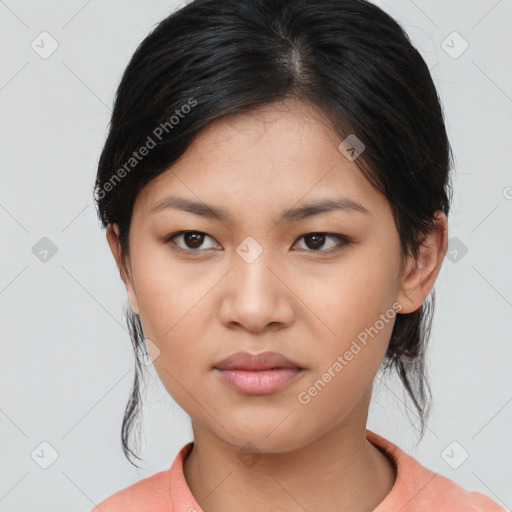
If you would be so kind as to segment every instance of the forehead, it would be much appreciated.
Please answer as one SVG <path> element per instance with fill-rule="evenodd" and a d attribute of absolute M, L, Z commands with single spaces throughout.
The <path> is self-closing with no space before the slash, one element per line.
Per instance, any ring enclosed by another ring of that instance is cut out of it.
<path fill-rule="evenodd" d="M 328 122 L 319 112 L 307 105 L 289 101 L 279 104 L 264 106 L 247 113 L 226 116 L 212 123 L 197 136 L 180 159 L 167 170 L 150 182 L 138 199 L 143 213 L 147 214 L 170 195 L 177 196 L 209 204 L 222 205 L 225 209 L 237 215 L 253 211 L 263 211 L 274 217 L 287 208 L 319 200 L 345 198 L 364 205 L 374 215 L 386 206 L 387 201 L 368 181 L 355 162 L 348 159 L 338 148 L 341 141 Z"/>
<path fill-rule="evenodd" d="M 259 167 L 260 174 L 264 177 L 266 168 L 275 168 L 284 163 L 286 164 L 306 158 L 317 163 L 326 146 L 336 149 L 340 141 L 338 135 L 332 130 L 327 119 L 320 112 L 309 105 L 291 99 L 274 104 L 260 106 L 248 112 L 228 115 L 215 121 L 199 133 L 184 155 L 184 159 L 189 157 L 213 164 L 217 162 L 241 170 L 245 167 Z M 264 160 L 266 165 L 261 165 Z"/>

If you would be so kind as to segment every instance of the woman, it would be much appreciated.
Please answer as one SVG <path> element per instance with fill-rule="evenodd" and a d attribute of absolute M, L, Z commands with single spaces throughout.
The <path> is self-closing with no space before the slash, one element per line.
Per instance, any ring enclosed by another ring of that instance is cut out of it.
<path fill-rule="evenodd" d="M 395 445 L 365 428 L 373 383 L 379 368 L 396 370 L 417 409 L 424 434 L 429 392 L 424 363 L 432 310 L 428 300 L 446 252 L 452 157 L 439 100 L 427 66 L 400 26 L 381 9 L 363 0 L 195 0 L 161 22 L 137 48 L 118 89 L 108 137 L 100 159 L 95 189 L 98 211 L 127 292 L 131 311 L 129 321 L 137 365 L 134 385 L 123 423 L 123 447 L 127 456 L 135 455 L 128 445 L 130 429 L 140 408 L 139 383 L 142 353 L 146 352 L 168 393 L 190 416 L 195 440 L 182 448 L 171 467 L 112 495 L 97 506 L 97 511 L 203 511 L 255 510 L 317 511 L 503 511 L 500 506 L 485 495 L 467 490 L 426 468 Z"/>

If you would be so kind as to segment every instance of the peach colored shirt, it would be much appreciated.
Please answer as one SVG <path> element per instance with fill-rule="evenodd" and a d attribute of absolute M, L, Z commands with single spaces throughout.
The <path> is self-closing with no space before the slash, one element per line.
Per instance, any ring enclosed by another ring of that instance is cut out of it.
<path fill-rule="evenodd" d="M 509 512 L 482 493 L 468 491 L 447 478 L 424 467 L 414 458 L 389 441 L 367 429 L 365 438 L 394 460 L 397 468 L 397 477 L 394 485 L 390 492 L 373 512 Z M 170 468 L 143 479 L 115 493 L 97 505 L 91 512 L 203 512 L 187 485 L 183 471 L 183 461 L 192 448 L 194 442 L 190 442 L 181 449 Z"/>

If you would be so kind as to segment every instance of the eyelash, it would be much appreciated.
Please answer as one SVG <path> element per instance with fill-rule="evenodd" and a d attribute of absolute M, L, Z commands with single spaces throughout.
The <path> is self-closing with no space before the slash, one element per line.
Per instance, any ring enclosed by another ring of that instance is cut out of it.
<path fill-rule="evenodd" d="M 338 252 L 352 243 L 351 239 L 344 235 L 322 232 L 311 232 L 303 235 L 297 239 L 297 241 L 307 236 L 314 235 L 325 235 L 329 238 L 335 238 L 340 242 L 334 247 L 327 250 L 322 250 L 306 249 L 307 252 L 329 254 L 333 254 Z M 173 244 L 172 250 L 183 253 L 187 253 L 187 254 L 204 252 L 200 249 L 184 249 L 176 245 L 173 239 L 179 236 L 193 233 L 203 235 L 205 235 L 213 240 L 214 239 L 205 233 L 200 231 L 189 230 L 185 230 L 170 234 L 165 238 L 165 242 Z"/>

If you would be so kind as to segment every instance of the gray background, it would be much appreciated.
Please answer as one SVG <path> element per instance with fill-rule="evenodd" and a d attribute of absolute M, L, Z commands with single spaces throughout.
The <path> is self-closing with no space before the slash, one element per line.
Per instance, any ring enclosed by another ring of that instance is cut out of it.
<path fill-rule="evenodd" d="M 123 316 L 126 294 L 91 201 L 95 169 L 105 137 L 113 96 L 123 70 L 137 45 L 177 4 L 169 1 L 55 1 L 35 2 L 10 0 L 0 3 L 0 31 L 3 51 L 0 73 L 0 104 L 2 109 L 0 215 L 2 243 L 0 254 L 0 306 L 3 334 L 0 367 L 0 511 L 88 511 L 103 498 L 140 479 L 169 467 L 180 448 L 192 438 L 188 418 L 168 395 L 150 367 L 144 410 L 143 470 L 135 470 L 123 456 L 120 443 L 121 420 L 133 377 L 133 355 Z M 436 284 L 437 310 L 431 339 L 430 370 L 434 403 L 428 430 L 420 445 L 407 417 L 416 420 L 415 411 L 395 379 L 376 383 L 368 427 L 399 445 L 425 465 L 469 489 L 481 491 L 511 510 L 512 506 L 512 385 L 510 368 L 512 360 L 512 202 L 511 143 L 512 83 L 510 60 L 512 5 L 510 0 L 447 1 L 391 0 L 378 3 L 403 24 L 429 65 L 445 108 L 447 125 L 456 160 L 453 209 L 449 218 L 450 247 Z M 46 30 L 59 46 L 47 59 L 36 53 L 51 50 L 51 37 L 39 35 Z M 470 455 L 458 468 L 465 451 Z"/>

